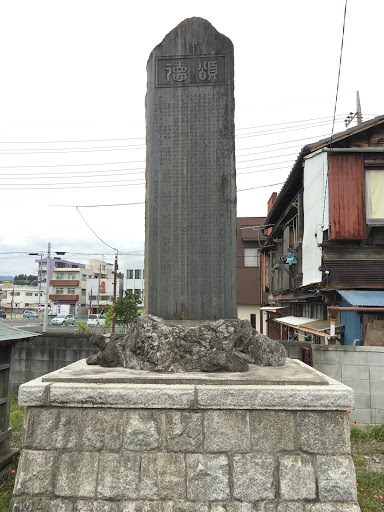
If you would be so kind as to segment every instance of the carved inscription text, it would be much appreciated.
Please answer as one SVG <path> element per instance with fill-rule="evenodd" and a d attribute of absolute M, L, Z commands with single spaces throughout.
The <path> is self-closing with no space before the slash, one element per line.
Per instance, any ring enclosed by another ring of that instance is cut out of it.
<path fill-rule="evenodd" d="M 225 85 L 227 82 L 227 55 L 197 55 L 199 56 L 169 57 L 158 57 L 156 60 L 156 87 L 185 86 L 214 85 Z"/>

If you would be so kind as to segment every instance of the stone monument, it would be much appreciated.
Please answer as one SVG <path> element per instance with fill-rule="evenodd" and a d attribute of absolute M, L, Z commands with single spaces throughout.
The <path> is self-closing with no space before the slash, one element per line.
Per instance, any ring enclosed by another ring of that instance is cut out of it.
<path fill-rule="evenodd" d="M 233 45 L 206 21 L 194 17 L 176 27 L 150 55 L 147 103 L 148 128 L 147 215 L 147 282 L 149 314 L 135 320 L 125 341 L 99 341 L 105 348 L 91 367 L 83 360 L 19 387 L 19 404 L 27 406 L 23 431 L 22 450 L 10 512 L 344 512 L 358 512 L 354 467 L 350 455 L 348 409 L 353 406 L 353 390 L 300 362 L 282 357 L 282 345 L 257 335 L 248 324 L 236 319 L 234 219 L 235 215 L 235 191 L 233 157 Z M 231 351 L 235 356 L 226 372 L 226 358 Z M 211 356 L 216 373 L 210 373 L 207 365 Z M 192 327 L 179 324 L 205 320 Z M 122 367 L 102 368 L 99 362 Z"/>
<path fill-rule="evenodd" d="M 201 17 L 183 20 L 152 52 L 147 65 L 148 80 L 146 102 L 147 142 L 145 271 L 148 313 L 164 319 L 213 320 L 237 318 L 236 255 L 236 202 L 234 124 L 234 62 L 232 42 Z"/>

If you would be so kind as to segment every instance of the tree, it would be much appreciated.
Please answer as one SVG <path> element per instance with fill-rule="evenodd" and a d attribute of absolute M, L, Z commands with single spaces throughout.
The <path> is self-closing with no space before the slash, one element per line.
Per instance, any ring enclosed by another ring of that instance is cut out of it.
<path fill-rule="evenodd" d="M 139 307 L 142 301 L 141 291 L 137 290 L 133 293 L 126 291 L 124 293 L 124 297 L 117 298 L 116 303 L 115 313 L 116 323 L 122 326 L 126 330 L 131 322 L 140 315 L 140 309 Z M 105 327 L 108 328 L 111 326 L 113 317 L 113 306 L 109 306 L 107 310 L 106 315 Z"/>

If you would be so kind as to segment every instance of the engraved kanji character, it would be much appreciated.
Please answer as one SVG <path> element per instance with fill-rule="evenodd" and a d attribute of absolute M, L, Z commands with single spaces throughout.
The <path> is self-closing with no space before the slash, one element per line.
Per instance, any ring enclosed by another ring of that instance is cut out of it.
<path fill-rule="evenodd" d="M 208 63 L 208 80 L 213 82 L 217 80 L 217 71 L 218 73 L 217 65 L 217 61 L 211 61 L 209 62 Z"/>
<path fill-rule="evenodd" d="M 166 78 L 169 83 L 171 75 L 172 79 L 177 82 L 181 82 L 186 80 L 187 79 L 188 71 L 186 63 L 182 63 L 179 60 L 178 64 L 166 64 L 167 75 Z"/>
<path fill-rule="evenodd" d="M 207 76 L 206 69 L 207 71 L 207 61 L 204 61 L 204 63 L 201 63 L 199 60 L 198 64 L 199 76 L 200 80 L 205 80 Z"/>

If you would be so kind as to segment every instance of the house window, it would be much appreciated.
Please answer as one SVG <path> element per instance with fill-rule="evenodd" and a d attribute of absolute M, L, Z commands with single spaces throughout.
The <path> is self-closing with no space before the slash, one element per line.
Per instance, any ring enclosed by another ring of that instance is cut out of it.
<path fill-rule="evenodd" d="M 82 274 L 82 280 L 85 281 L 86 281 L 87 277 L 87 275 L 86 274 Z"/>
<path fill-rule="evenodd" d="M 57 273 L 56 278 L 59 280 L 63 280 L 64 278 L 64 273 Z"/>
<path fill-rule="evenodd" d="M 245 248 L 244 251 L 244 266 L 247 267 L 258 267 L 259 265 L 259 254 L 258 249 L 254 248 Z"/>
<path fill-rule="evenodd" d="M 64 294 L 64 289 L 62 288 L 56 288 L 56 294 Z"/>
<path fill-rule="evenodd" d="M 68 279 L 71 280 L 75 280 L 76 278 L 76 274 L 72 273 L 69 273 L 68 275 Z"/>
<path fill-rule="evenodd" d="M 135 272 L 135 279 L 140 279 L 141 277 L 141 271 L 140 269 L 136 269 Z"/>
<path fill-rule="evenodd" d="M 133 269 L 129 269 L 128 271 L 127 269 L 127 279 L 133 279 Z"/>
<path fill-rule="evenodd" d="M 68 294 L 75 294 L 75 288 L 68 288 Z"/>
<path fill-rule="evenodd" d="M 372 224 L 384 224 L 384 203 L 383 199 L 384 189 L 384 169 L 365 170 L 365 188 L 366 210 L 367 223 Z"/>
<path fill-rule="evenodd" d="M 129 289 L 127 290 L 128 294 L 132 294 L 133 293 L 133 289 Z"/>
<path fill-rule="evenodd" d="M 86 295 L 86 289 L 82 289 L 81 291 L 81 295 Z"/>
<path fill-rule="evenodd" d="M 26 296 L 33 296 L 33 293 L 31 292 L 26 292 Z"/>

